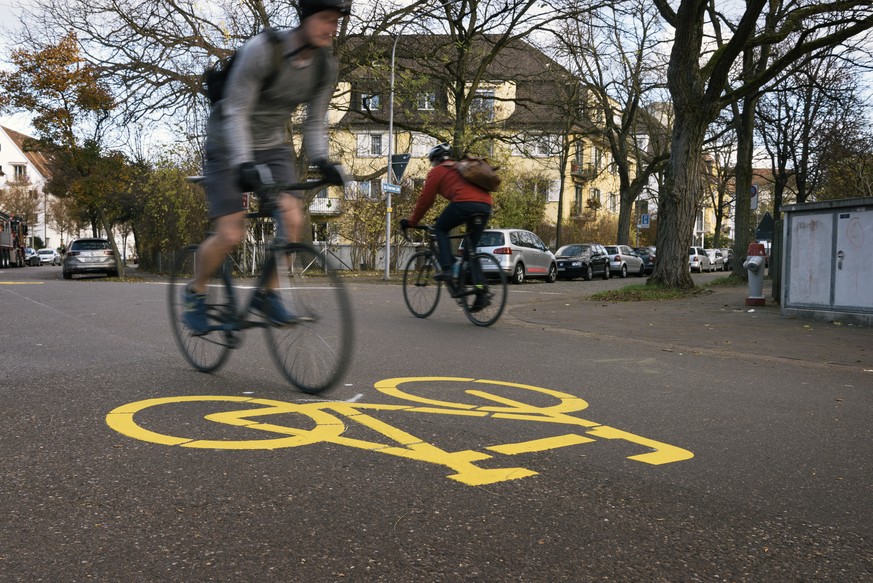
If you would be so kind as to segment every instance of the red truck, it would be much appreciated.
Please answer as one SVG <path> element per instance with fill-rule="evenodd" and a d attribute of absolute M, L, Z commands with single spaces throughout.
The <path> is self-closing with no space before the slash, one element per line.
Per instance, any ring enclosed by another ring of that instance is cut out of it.
<path fill-rule="evenodd" d="M 21 267 L 25 267 L 25 250 L 28 231 L 27 225 L 23 220 L 16 216 L 0 211 L 0 268 Z"/>

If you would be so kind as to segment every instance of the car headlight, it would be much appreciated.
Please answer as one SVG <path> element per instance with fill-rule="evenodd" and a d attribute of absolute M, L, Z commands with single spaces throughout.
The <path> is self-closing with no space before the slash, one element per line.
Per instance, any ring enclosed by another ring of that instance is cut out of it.
<path fill-rule="evenodd" d="M 574 267 L 581 267 L 582 263 L 581 261 L 574 261 L 570 264 Z"/>

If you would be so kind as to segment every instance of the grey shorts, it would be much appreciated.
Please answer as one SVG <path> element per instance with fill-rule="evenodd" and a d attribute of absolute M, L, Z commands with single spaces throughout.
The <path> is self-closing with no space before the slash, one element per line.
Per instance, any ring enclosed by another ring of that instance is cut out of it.
<path fill-rule="evenodd" d="M 204 164 L 204 184 L 207 195 L 209 218 L 213 219 L 245 210 L 243 206 L 243 190 L 239 184 L 238 169 L 230 163 L 224 148 L 207 143 L 206 148 L 206 160 Z M 267 164 L 276 183 L 292 183 L 297 182 L 294 153 L 288 145 L 266 150 L 254 151 L 255 164 Z M 302 197 L 302 193 L 292 193 L 292 195 Z"/>

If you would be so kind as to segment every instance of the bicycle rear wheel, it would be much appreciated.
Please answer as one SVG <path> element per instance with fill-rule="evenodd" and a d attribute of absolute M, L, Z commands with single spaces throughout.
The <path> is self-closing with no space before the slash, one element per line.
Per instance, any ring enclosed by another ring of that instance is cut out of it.
<path fill-rule="evenodd" d="M 466 315 L 470 321 L 478 326 L 489 326 L 498 320 L 505 306 L 507 299 L 507 280 L 496 258 L 486 253 L 477 253 L 470 258 L 473 265 L 465 261 L 461 268 L 459 279 L 459 286 L 465 292 L 459 300 Z"/>
<path fill-rule="evenodd" d="M 438 303 L 442 286 L 440 282 L 434 279 L 437 269 L 433 256 L 430 252 L 422 251 L 414 254 L 407 263 L 403 275 L 403 294 L 406 305 L 412 314 L 419 318 L 425 318 L 432 314 Z"/>
<path fill-rule="evenodd" d="M 286 309 L 295 316 L 295 322 L 284 326 L 267 326 L 266 331 L 267 341 L 275 363 L 289 382 L 302 391 L 311 394 L 319 393 L 334 385 L 345 372 L 350 360 L 353 343 L 353 331 L 351 306 L 347 291 L 341 278 L 329 267 L 325 267 L 326 258 L 309 245 L 291 243 L 275 254 L 279 276 L 278 292 Z"/>
<path fill-rule="evenodd" d="M 235 307 L 235 299 L 231 282 L 226 270 L 222 269 L 214 280 L 207 286 L 207 310 L 209 322 L 215 329 L 203 335 L 194 335 L 183 321 L 184 307 L 184 295 L 187 284 L 195 277 L 198 268 L 197 259 L 198 246 L 192 245 L 183 249 L 176 257 L 171 274 L 168 296 L 171 327 L 178 346 L 188 362 L 200 372 L 212 372 L 219 368 L 226 360 L 230 350 L 238 344 L 238 337 L 235 331 L 217 329 L 223 323 L 232 321 Z"/>

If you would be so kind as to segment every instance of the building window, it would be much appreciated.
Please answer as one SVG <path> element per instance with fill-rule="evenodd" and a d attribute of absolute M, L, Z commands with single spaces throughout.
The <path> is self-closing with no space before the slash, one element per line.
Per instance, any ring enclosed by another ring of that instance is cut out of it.
<path fill-rule="evenodd" d="M 602 205 L 601 196 L 601 191 L 595 187 L 590 190 L 589 202 L 592 206 L 596 206 L 598 209 Z"/>
<path fill-rule="evenodd" d="M 437 144 L 436 138 L 422 133 L 412 133 L 411 155 L 414 157 L 426 157 L 431 149 Z"/>
<path fill-rule="evenodd" d="M 594 148 L 594 166 L 596 171 L 600 171 L 602 167 L 603 159 L 603 154 L 602 150 L 598 148 Z"/>
<path fill-rule="evenodd" d="M 381 95 L 375 94 L 361 93 L 361 111 L 378 111 L 381 106 Z"/>
<path fill-rule="evenodd" d="M 20 164 L 12 164 L 13 172 L 13 181 L 27 181 L 27 169 L 26 165 Z"/>
<path fill-rule="evenodd" d="M 578 142 L 575 146 L 575 161 L 581 169 L 584 159 L 584 144 Z"/>
<path fill-rule="evenodd" d="M 608 196 L 609 202 L 609 209 L 612 214 L 618 212 L 618 198 L 616 192 L 610 192 Z"/>
<path fill-rule="evenodd" d="M 476 92 L 470 106 L 470 116 L 471 120 L 486 121 L 493 121 L 494 117 L 494 102 L 495 92 L 492 88 L 491 90 L 479 89 Z"/>
<path fill-rule="evenodd" d="M 381 194 L 381 184 L 379 180 L 368 180 L 370 181 L 351 182 L 349 189 L 352 195 L 351 198 L 366 199 L 373 199 L 378 198 Z"/>
<path fill-rule="evenodd" d="M 384 134 L 378 133 L 363 133 L 357 135 L 357 157 L 374 157 L 387 156 L 387 141 Z"/>
<path fill-rule="evenodd" d="M 417 94 L 417 109 L 420 111 L 431 111 L 435 110 L 436 98 L 436 92 L 422 92 Z"/>
<path fill-rule="evenodd" d="M 574 200 L 573 208 L 571 214 L 575 216 L 581 214 L 583 206 L 583 189 L 581 185 L 575 185 Z"/>

